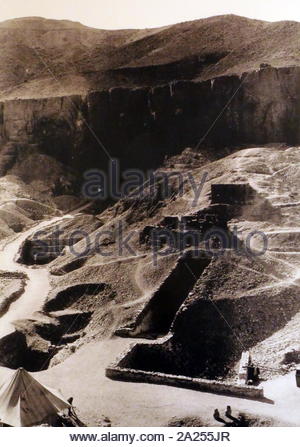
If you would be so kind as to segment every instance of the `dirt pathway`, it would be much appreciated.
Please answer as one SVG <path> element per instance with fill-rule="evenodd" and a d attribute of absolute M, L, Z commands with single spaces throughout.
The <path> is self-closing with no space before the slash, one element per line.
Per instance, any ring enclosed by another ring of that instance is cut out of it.
<path fill-rule="evenodd" d="M 0 257 L 0 269 L 4 271 L 13 272 L 21 272 L 27 275 L 27 280 L 24 292 L 16 301 L 11 304 L 8 310 L 0 319 L 0 338 L 14 331 L 13 321 L 20 319 L 24 319 L 32 317 L 33 313 L 40 310 L 48 294 L 50 286 L 49 281 L 49 273 L 47 268 L 40 267 L 38 268 L 30 267 L 20 264 L 15 261 L 16 256 L 23 242 L 34 233 L 49 225 L 64 219 L 72 218 L 72 215 L 67 215 L 63 217 L 56 217 L 38 224 L 8 242 L 4 243 L 1 248 Z"/>

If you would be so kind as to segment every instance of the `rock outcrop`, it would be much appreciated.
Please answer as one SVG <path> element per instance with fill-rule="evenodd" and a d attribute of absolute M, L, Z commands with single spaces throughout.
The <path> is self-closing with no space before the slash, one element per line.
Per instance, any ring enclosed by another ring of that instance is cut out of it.
<path fill-rule="evenodd" d="M 67 171 L 57 175 L 56 193 L 65 193 L 75 187 L 79 192 L 83 177 L 83 172 L 95 167 L 107 171 L 109 160 L 99 141 L 103 144 L 112 157 L 120 160 L 121 170 L 134 167 L 146 170 L 159 167 L 166 156 L 177 154 L 185 147 L 198 145 L 211 147 L 211 152 L 218 158 L 224 147 L 233 148 L 239 146 L 260 145 L 270 143 L 285 143 L 296 146 L 300 141 L 300 100 L 300 67 L 277 68 L 268 67 L 260 70 L 245 73 L 241 76 L 225 76 L 202 82 L 180 81 L 151 88 L 118 88 L 91 93 L 86 96 L 71 96 L 42 99 L 7 101 L 1 104 L 2 116 L 0 131 L 2 138 L 2 165 L 8 174 L 13 164 L 21 158 L 29 166 L 33 144 L 37 155 L 42 154 L 68 167 Z M 19 145 L 13 154 L 14 160 L 8 158 L 8 150 L 13 144 Z M 18 172 L 24 177 L 25 173 L 19 166 Z"/>

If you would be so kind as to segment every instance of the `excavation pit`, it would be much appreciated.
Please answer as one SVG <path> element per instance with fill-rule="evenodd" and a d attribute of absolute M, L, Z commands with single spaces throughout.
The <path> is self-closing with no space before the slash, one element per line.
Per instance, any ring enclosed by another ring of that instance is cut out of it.
<path fill-rule="evenodd" d="M 141 336 L 139 335 L 154 337 L 167 334 L 170 329 L 177 312 L 200 277 L 204 270 L 210 264 L 210 258 L 204 255 L 200 257 L 194 257 L 191 255 L 180 258 L 172 272 L 165 280 L 159 288 L 153 295 L 149 302 L 138 317 L 135 324 L 135 328 L 131 333 L 132 336 Z"/>

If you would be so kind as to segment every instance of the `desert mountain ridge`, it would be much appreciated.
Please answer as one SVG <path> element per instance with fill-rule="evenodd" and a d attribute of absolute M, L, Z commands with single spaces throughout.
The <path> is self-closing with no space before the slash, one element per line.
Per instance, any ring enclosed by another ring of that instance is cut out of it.
<path fill-rule="evenodd" d="M 176 24 L 152 29 L 100 30 L 88 27 L 75 22 L 36 18 L 21 18 L 0 23 L 1 64 L 0 93 L 2 98 L 18 98 L 85 93 L 92 90 L 100 90 L 119 86 L 132 87 L 163 84 L 177 79 L 203 80 L 225 75 L 238 74 L 258 69 L 262 63 L 270 64 L 276 67 L 299 65 L 300 57 L 298 46 L 300 34 L 300 24 L 296 22 L 267 22 L 230 15 L 225 15 Z"/>

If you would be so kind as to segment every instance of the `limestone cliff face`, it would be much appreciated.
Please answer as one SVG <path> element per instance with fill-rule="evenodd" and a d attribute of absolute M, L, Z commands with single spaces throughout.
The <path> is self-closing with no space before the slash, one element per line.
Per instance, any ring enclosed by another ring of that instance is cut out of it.
<path fill-rule="evenodd" d="M 41 150 L 52 156 L 56 157 L 61 161 L 68 160 L 67 156 L 68 150 L 75 146 L 77 134 L 80 129 L 81 122 L 79 117 L 81 112 L 82 100 L 80 97 L 56 97 L 52 98 L 33 100 L 20 100 L 8 101 L 1 104 L 2 115 L 1 126 L 1 131 L 2 141 L 6 141 L 28 143 L 38 143 Z"/>
<path fill-rule="evenodd" d="M 180 81 L 150 89 L 117 89 L 95 93 L 89 96 L 89 121 L 106 146 L 114 156 L 130 160 L 131 166 L 148 166 L 152 164 L 159 165 L 164 155 L 178 153 L 182 148 L 195 145 L 202 141 L 202 146 L 210 146 L 216 149 L 226 146 L 234 146 L 280 142 L 295 144 L 299 143 L 300 137 L 299 125 L 300 121 L 300 69 L 295 67 L 279 69 L 270 68 L 243 75 L 241 79 L 237 76 L 223 77 L 203 82 Z"/>
<path fill-rule="evenodd" d="M 221 77 L 204 82 L 188 81 L 180 81 L 151 88 L 117 88 L 90 93 L 86 96 L 71 96 L 40 99 L 7 101 L 0 104 L 0 134 L 2 146 L 8 142 L 37 145 L 40 152 L 51 156 L 79 172 L 97 166 L 105 169 L 108 160 L 100 146 L 99 139 L 112 157 L 120 159 L 122 168 L 133 167 L 145 169 L 159 166 L 165 155 L 177 154 L 184 147 L 196 145 L 200 141 L 203 145 L 211 147 L 217 154 L 218 148 L 275 142 L 283 142 L 295 145 L 300 143 L 300 67 L 274 68 L 268 67 L 239 76 Z"/>

